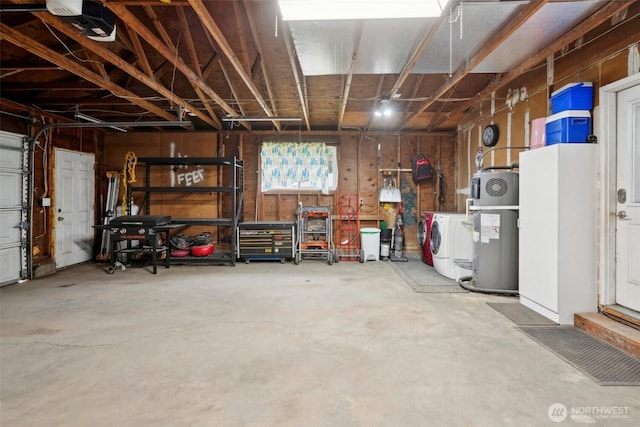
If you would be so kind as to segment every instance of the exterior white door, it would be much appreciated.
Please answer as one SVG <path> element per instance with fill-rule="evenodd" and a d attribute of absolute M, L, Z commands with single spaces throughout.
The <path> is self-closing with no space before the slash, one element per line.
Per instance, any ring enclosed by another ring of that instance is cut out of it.
<path fill-rule="evenodd" d="M 25 136 L 8 132 L 0 131 L 0 281 L 0 286 L 17 282 L 22 278 L 26 278 L 27 272 L 27 249 L 26 251 L 28 217 L 26 208 L 27 204 L 26 200 L 28 183 L 27 178 L 27 164 L 28 148 Z"/>
<path fill-rule="evenodd" d="M 616 303 L 636 311 L 640 311 L 640 84 L 617 93 L 617 157 L 616 254 Z"/>
<path fill-rule="evenodd" d="M 92 251 L 94 232 L 92 228 L 94 221 L 94 155 L 60 149 L 55 149 L 55 249 L 56 267 L 61 268 L 92 259 Z"/>

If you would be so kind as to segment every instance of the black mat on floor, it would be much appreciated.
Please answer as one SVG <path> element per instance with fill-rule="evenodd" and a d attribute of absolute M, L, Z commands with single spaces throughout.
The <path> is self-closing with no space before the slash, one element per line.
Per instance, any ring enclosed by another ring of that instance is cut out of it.
<path fill-rule="evenodd" d="M 488 305 L 512 321 L 517 325 L 556 325 L 556 323 L 525 306 L 517 302 L 511 303 L 503 303 L 487 302 Z"/>
<path fill-rule="evenodd" d="M 387 261 L 408 285 L 417 293 L 453 293 L 468 292 L 459 286 L 455 280 L 449 279 L 437 273 L 433 267 L 423 263 L 420 254 L 404 254 L 408 261 L 406 262 L 397 262 Z"/>
<path fill-rule="evenodd" d="M 578 369 L 597 383 L 601 385 L 629 385 L 640 386 L 640 359 L 635 358 L 573 326 L 524 326 L 518 328 L 534 340 L 551 351 L 564 360 Z"/>

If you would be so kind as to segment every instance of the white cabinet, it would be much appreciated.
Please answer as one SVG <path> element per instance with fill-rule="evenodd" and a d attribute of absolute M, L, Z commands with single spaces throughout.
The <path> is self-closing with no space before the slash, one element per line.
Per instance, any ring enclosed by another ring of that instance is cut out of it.
<path fill-rule="evenodd" d="M 520 188 L 519 201 L 520 209 L 519 232 L 519 291 L 521 303 L 548 318 L 561 324 L 573 324 L 574 312 L 595 312 L 597 308 L 596 263 L 596 144 L 557 144 L 520 153 Z"/>

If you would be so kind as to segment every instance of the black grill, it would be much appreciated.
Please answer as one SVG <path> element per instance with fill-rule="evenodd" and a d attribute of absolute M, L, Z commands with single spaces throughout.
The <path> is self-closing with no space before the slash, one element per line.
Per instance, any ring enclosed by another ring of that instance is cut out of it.
<path fill-rule="evenodd" d="M 137 215 L 128 215 L 114 218 L 110 222 L 109 226 L 113 233 L 117 234 L 117 239 L 124 240 L 149 240 L 151 228 L 159 226 L 168 224 L 171 220 L 171 216 Z"/>

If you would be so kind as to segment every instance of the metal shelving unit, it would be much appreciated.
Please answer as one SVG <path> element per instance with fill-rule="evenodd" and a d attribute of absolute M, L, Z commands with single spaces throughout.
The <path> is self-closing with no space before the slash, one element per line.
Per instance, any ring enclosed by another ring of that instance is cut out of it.
<path fill-rule="evenodd" d="M 201 257 L 171 257 L 171 264 L 212 264 L 235 265 L 236 257 L 236 230 L 239 222 L 243 221 L 244 190 L 243 162 L 235 157 L 192 157 L 166 158 L 151 157 L 137 159 L 138 166 L 143 166 L 145 170 L 145 177 L 144 186 L 127 186 L 128 213 L 131 212 L 132 193 L 143 193 L 142 205 L 146 215 L 151 215 L 151 194 L 156 193 L 219 193 L 228 195 L 229 203 L 219 204 L 227 209 L 229 216 L 209 218 L 180 218 L 172 217 L 171 224 L 181 225 L 185 228 L 191 226 L 205 226 L 226 227 L 230 229 L 230 247 L 228 251 L 216 249 L 212 255 Z M 153 168 L 162 166 L 171 166 L 175 167 L 188 166 L 219 166 L 218 173 L 228 185 L 214 186 L 199 186 L 195 185 L 183 187 L 151 185 L 151 177 Z"/>

